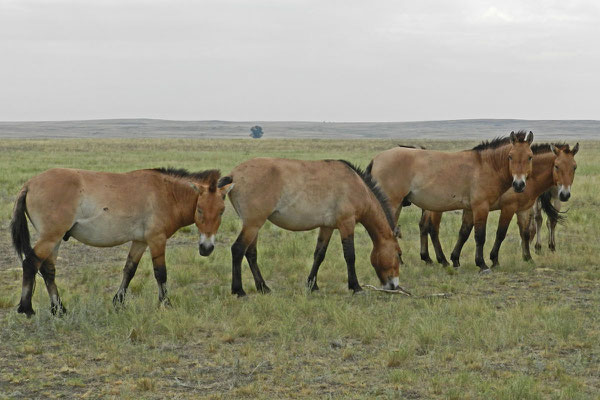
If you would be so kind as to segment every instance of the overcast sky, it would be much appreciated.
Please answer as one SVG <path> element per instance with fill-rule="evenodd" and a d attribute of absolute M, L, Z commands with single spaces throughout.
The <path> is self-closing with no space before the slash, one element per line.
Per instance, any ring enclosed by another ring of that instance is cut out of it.
<path fill-rule="evenodd" d="M 278 1 L 74 0 L 0 0 L 0 120 L 55 120 L 109 118 L 153 118 L 203 120 L 407 121 L 469 118 L 600 119 L 600 1 L 514 1 L 459 0 L 455 1 L 372 1 L 282 0 Z"/>

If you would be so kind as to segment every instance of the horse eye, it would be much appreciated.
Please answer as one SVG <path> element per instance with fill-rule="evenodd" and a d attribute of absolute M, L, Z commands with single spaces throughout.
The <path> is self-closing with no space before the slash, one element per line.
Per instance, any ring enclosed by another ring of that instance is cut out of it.
<path fill-rule="evenodd" d="M 574 166 L 574 170 L 578 169 L 577 168 L 577 166 Z"/>
<path fill-rule="evenodd" d="M 557 171 L 559 168 L 556 164 L 554 167 Z"/>
<path fill-rule="evenodd" d="M 528 161 L 532 161 L 532 156 L 529 156 Z"/>
<path fill-rule="evenodd" d="M 511 160 L 513 159 L 511 154 L 510 156 L 509 154 L 508 159 Z"/>
<path fill-rule="evenodd" d="M 225 210 L 222 210 L 220 213 L 220 215 L 223 215 Z"/>
<path fill-rule="evenodd" d="M 203 214 L 203 210 L 198 208 L 197 211 L 198 214 L 202 215 Z"/>

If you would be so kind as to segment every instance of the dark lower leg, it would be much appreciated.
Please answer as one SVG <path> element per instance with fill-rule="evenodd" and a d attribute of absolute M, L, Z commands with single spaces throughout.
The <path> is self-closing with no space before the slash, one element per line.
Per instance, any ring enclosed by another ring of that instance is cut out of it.
<path fill-rule="evenodd" d="M 22 293 L 20 303 L 18 309 L 18 313 L 25 313 L 28 317 L 36 313 L 33 311 L 31 301 L 35 286 L 35 276 L 41 263 L 40 259 L 33 253 L 32 253 L 23 260 L 22 267 L 23 271 L 22 288 Z"/>
<path fill-rule="evenodd" d="M 478 267 L 483 271 L 489 269 L 484 260 L 483 251 L 485 242 L 486 234 L 486 227 L 485 223 L 475 224 L 475 233 L 476 249 L 475 262 Z"/>
<path fill-rule="evenodd" d="M 242 284 L 241 270 L 241 266 L 247 247 L 248 246 L 243 243 L 242 234 L 239 235 L 235 243 L 231 246 L 232 260 L 232 293 L 240 297 L 245 296 L 246 294 L 243 289 Z"/>
<path fill-rule="evenodd" d="M 136 272 L 138 266 L 138 262 L 135 262 L 129 254 L 123 270 L 123 275 L 122 282 L 117 292 L 113 298 L 113 303 L 115 306 L 123 303 L 129 285 Z"/>
<path fill-rule="evenodd" d="M 439 230 L 437 229 L 432 229 L 431 231 L 430 229 L 430 234 L 432 242 L 436 255 L 436 259 L 438 263 L 444 265 L 442 266 L 446 266 L 449 265 L 442 248 L 441 244 L 439 240 Z"/>
<path fill-rule="evenodd" d="M 464 245 L 468 239 L 473 228 L 473 222 L 465 222 L 464 219 L 459 232 L 458 239 L 453 250 L 451 254 L 451 259 L 455 268 L 460 267 L 460 260 L 459 262 L 461 252 Z"/>
<path fill-rule="evenodd" d="M 557 223 L 557 221 L 548 219 L 549 239 L 549 249 L 554 252 L 556 248 L 555 243 L 555 230 Z"/>
<path fill-rule="evenodd" d="M 250 245 L 246 251 L 245 255 L 254 278 L 255 284 L 257 291 L 265 294 L 271 292 L 270 288 L 267 286 L 262 276 L 257 263 L 257 255 L 256 238 L 255 241 Z"/>
<path fill-rule="evenodd" d="M 154 270 L 154 275 L 158 285 L 159 297 L 159 303 L 163 303 L 166 305 L 171 305 L 167 297 L 167 291 L 166 287 L 167 277 L 167 270 L 165 264 L 155 264 L 153 268 Z"/>
<path fill-rule="evenodd" d="M 363 291 L 358 282 L 355 269 L 355 258 L 354 239 L 353 234 L 341 240 L 342 244 L 344 256 L 345 260 L 347 264 L 348 278 L 348 287 L 355 292 Z"/>
<path fill-rule="evenodd" d="M 50 297 L 51 303 L 51 312 L 54 316 L 58 313 L 65 314 L 66 310 L 62 303 L 58 293 L 57 287 L 55 283 L 55 267 L 54 263 L 47 259 L 41 266 L 40 271 L 44 279 L 48 293 Z"/>
<path fill-rule="evenodd" d="M 430 257 L 428 249 L 428 236 L 429 230 L 428 217 L 429 213 L 427 211 L 423 210 L 421 219 L 419 223 L 420 235 L 420 256 L 422 260 L 428 264 L 434 263 Z"/>
<path fill-rule="evenodd" d="M 492 250 L 490 254 L 490 258 L 492 261 L 492 267 L 498 266 L 498 258 L 499 250 L 504 239 L 507 233 L 508 225 L 499 225 L 496 234 L 496 238 Z"/>
<path fill-rule="evenodd" d="M 326 254 L 332 231 L 325 231 L 321 227 L 317 241 L 316 247 L 313 256 L 313 264 L 307 280 L 307 284 L 311 291 L 319 290 L 317 283 L 317 274 Z"/>

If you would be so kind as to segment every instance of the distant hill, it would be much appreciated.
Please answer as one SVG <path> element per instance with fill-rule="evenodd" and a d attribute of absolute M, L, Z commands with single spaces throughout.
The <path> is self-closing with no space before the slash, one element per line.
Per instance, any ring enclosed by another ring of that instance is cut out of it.
<path fill-rule="evenodd" d="M 0 122 L 0 138 L 166 138 L 170 137 L 183 138 L 249 138 L 250 128 L 255 125 L 263 126 L 264 138 L 293 138 L 356 139 L 374 138 L 470 140 L 488 139 L 521 129 L 532 130 L 539 139 L 554 140 L 561 138 L 566 140 L 579 139 L 600 139 L 600 120 L 527 120 L 505 119 L 480 119 L 412 122 L 375 122 L 357 123 L 335 122 L 253 121 L 241 122 L 219 121 L 179 121 L 148 119 L 112 119 L 104 120 L 33 122 Z"/>

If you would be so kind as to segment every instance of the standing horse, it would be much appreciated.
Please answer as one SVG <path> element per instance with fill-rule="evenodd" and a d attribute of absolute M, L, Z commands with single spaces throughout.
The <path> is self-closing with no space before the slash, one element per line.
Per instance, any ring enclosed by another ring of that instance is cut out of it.
<path fill-rule="evenodd" d="M 393 219 L 384 194 L 377 188 L 376 183 L 355 166 L 343 160 L 306 161 L 271 158 L 255 158 L 238 165 L 229 176 L 222 178 L 219 186 L 233 182 L 236 187 L 228 194 L 232 204 L 243 223 L 242 230 L 232 247 L 232 295 L 246 296 L 242 286 L 241 264 L 245 255 L 252 272 L 257 291 L 264 293 L 270 292 L 257 266 L 257 240 L 259 230 L 267 220 L 284 229 L 294 231 L 304 231 L 320 228 L 311 271 L 308 278 L 308 286 L 313 290 L 318 290 L 317 275 L 319 267 L 323 260 L 334 229 L 339 229 L 348 273 L 348 286 L 355 292 L 361 291 L 355 271 L 354 231 L 356 223 L 361 223 L 369 233 L 374 246 L 371 256 L 371 262 L 384 288 L 397 289 L 399 281 L 400 248 L 393 234 Z"/>
<path fill-rule="evenodd" d="M 505 236 L 512 217 L 516 212 L 521 239 L 523 260 L 532 260 L 529 247 L 530 239 L 530 217 L 532 205 L 539 203 L 542 208 L 540 199 L 547 190 L 555 189 L 562 194 L 561 198 L 568 200 L 577 166 L 574 157 L 579 148 L 578 142 L 572 150 L 567 144 L 541 144 L 530 146 L 534 155 L 531 174 L 527 182 L 527 186 L 522 193 L 516 193 L 512 188 L 506 191 L 495 203 L 490 206 L 490 210 L 501 210 L 495 241 L 490 257 L 494 266 L 498 266 L 498 253 Z M 424 211 L 420 222 L 421 242 L 421 258 L 427 262 L 431 262 L 428 252 L 427 239 L 427 234 L 430 234 L 438 262 L 444 265 L 448 264 L 439 241 L 439 228 L 442 212 Z M 460 236 L 452 253 L 451 258 L 455 267 L 460 266 L 459 259 L 462 248 L 472 229 L 473 225 L 469 217 L 464 215 L 468 212 L 463 210 L 463 224 L 459 230 L 469 234 Z M 556 221 L 559 217 L 549 200 L 543 203 L 543 208 L 549 216 L 549 221 Z"/>
<path fill-rule="evenodd" d="M 396 209 L 396 222 L 399 217 L 403 204 L 413 203 L 423 209 L 443 212 L 458 209 L 470 210 L 467 214 L 475 226 L 475 237 L 477 248 L 475 261 L 482 271 L 489 272 L 483 256 L 486 222 L 490 207 L 511 185 L 516 192 L 522 192 L 526 186 L 526 180 L 531 171 L 533 154 L 530 148 L 533 137 L 533 132 L 518 131 L 518 133 L 511 132 L 510 136 L 483 143 L 470 150 L 454 153 L 397 147 L 378 154 L 367 168 L 367 172 L 371 174 L 389 197 L 391 206 Z"/>
<path fill-rule="evenodd" d="M 536 240 L 535 249 L 537 253 L 541 251 L 541 235 L 542 217 L 541 212 L 542 210 L 548 215 L 547 225 L 549 232 L 549 237 L 548 246 L 551 251 L 555 251 L 555 229 L 557 224 L 563 217 L 559 215 L 561 203 L 568 201 L 571 195 L 571 187 L 574 176 L 575 170 L 577 166 L 573 163 L 572 165 L 555 166 L 554 174 L 557 175 L 556 185 L 552 187 L 539 196 L 532 209 L 532 218 L 535 223 L 532 227 L 536 234 Z M 575 147 L 569 152 L 574 156 L 577 152 L 579 148 L 578 142 Z M 568 145 L 566 150 L 568 153 Z"/>
<path fill-rule="evenodd" d="M 122 283 L 113 301 L 116 305 L 124 300 L 125 293 L 146 247 L 150 248 L 155 276 L 159 290 L 159 302 L 168 302 L 166 287 L 167 274 L 165 260 L 166 240 L 182 227 L 195 223 L 200 234 L 199 253 L 206 257 L 213 251 L 215 235 L 219 227 L 224 206 L 224 197 L 233 184 L 217 189 L 217 184 L 220 174 L 218 170 L 211 170 L 195 173 L 180 169 L 160 169 L 133 170 L 127 173 L 112 173 L 70 169 L 51 169 L 36 176 L 26 182 L 17 198 L 11 223 L 13 245 L 21 258 L 23 271 L 22 293 L 18 311 L 31 316 L 34 312 L 31 301 L 35 285 L 35 276 L 38 271 L 42 274 L 50 297 L 52 313 L 65 312 L 55 282 L 55 266 L 61 239 L 67 240 L 71 236 L 85 244 L 98 247 L 111 247 L 132 241 L 123 273 Z M 32 249 L 26 215 L 39 233 L 39 238 Z"/>

